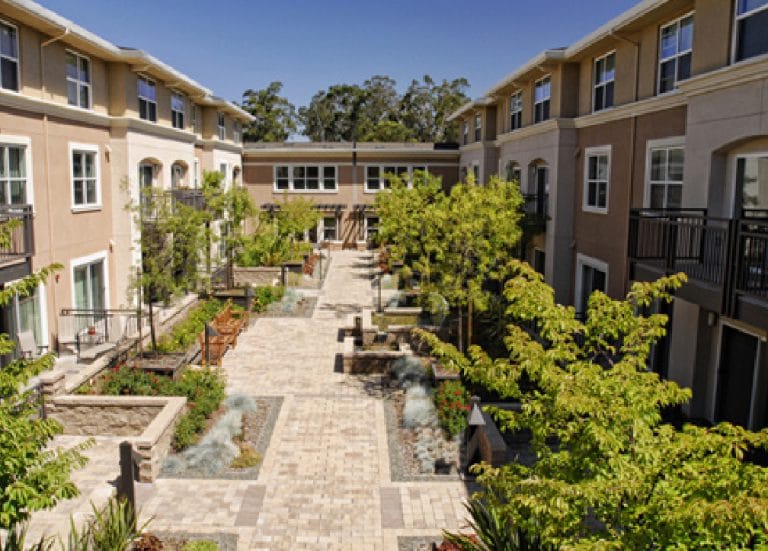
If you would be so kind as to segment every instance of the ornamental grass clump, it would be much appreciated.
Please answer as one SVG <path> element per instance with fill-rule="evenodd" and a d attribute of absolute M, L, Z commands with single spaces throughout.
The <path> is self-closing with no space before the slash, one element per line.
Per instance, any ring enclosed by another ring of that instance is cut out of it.
<path fill-rule="evenodd" d="M 419 358 L 415 356 L 403 356 L 394 361 L 390 369 L 390 377 L 397 382 L 398 388 L 406 389 L 414 385 L 421 384 L 427 377 L 427 372 Z"/>
<path fill-rule="evenodd" d="M 448 435 L 453 437 L 462 432 L 467 426 L 467 416 L 470 409 L 469 401 L 470 397 L 469 393 L 460 381 L 447 380 L 441 383 L 434 395 L 435 402 L 439 423 Z"/>
<path fill-rule="evenodd" d="M 403 410 L 403 428 L 414 429 L 421 427 L 436 425 L 437 420 L 435 408 L 430 394 L 426 387 L 422 385 L 413 385 L 406 390 L 405 397 L 405 402 Z"/>

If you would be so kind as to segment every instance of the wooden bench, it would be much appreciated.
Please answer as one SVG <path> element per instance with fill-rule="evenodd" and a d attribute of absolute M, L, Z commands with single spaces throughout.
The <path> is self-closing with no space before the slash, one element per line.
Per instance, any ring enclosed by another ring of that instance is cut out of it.
<path fill-rule="evenodd" d="M 247 312 L 243 312 L 241 316 L 241 312 L 234 312 L 230 304 L 227 307 L 217 314 L 214 318 L 212 325 L 220 334 L 234 334 L 235 336 L 240 333 L 247 324 L 248 320 Z"/>
<path fill-rule="evenodd" d="M 209 358 L 211 362 L 215 362 L 219 366 L 221 365 L 221 361 L 224 354 L 233 342 L 232 337 L 228 335 L 212 336 L 208 336 L 208 343 L 210 347 L 210 353 L 207 355 L 206 346 L 205 330 L 198 334 L 198 340 L 201 352 L 201 364 L 205 364 L 207 359 Z"/>

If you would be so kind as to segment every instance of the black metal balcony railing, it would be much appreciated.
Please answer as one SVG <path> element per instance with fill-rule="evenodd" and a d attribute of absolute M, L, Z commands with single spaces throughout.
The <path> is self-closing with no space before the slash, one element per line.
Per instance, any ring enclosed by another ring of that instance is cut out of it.
<path fill-rule="evenodd" d="M 141 200 L 142 216 L 146 219 L 151 220 L 156 218 L 162 211 L 172 212 L 176 205 L 180 204 L 200 210 L 204 210 L 206 206 L 205 200 L 202 190 L 196 189 L 174 189 L 169 191 L 154 191 L 149 195 L 142 195 Z"/>
<path fill-rule="evenodd" d="M 738 317 L 742 299 L 765 303 L 768 298 L 768 220 L 761 211 L 745 211 L 744 218 L 732 219 L 707 216 L 707 209 L 666 209 L 662 210 L 636 209 L 630 214 L 629 258 L 634 278 L 641 271 L 649 276 L 682 272 L 688 276 L 689 283 L 710 294 L 708 301 L 704 295 L 693 293 L 689 298 L 699 298 L 710 307 L 716 303 L 721 314 Z M 768 302 L 762 308 L 768 312 Z"/>
<path fill-rule="evenodd" d="M 34 254 L 32 227 L 32 209 L 30 205 L 2 205 L 0 208 L 0 225 L 18 219 L 21 223 L 11 231 L 9 243 L 1 244 L 6 246 L 0 246 L 0 263 L 11 262 L 30 257 Z"/>
<path fill-rule="evenodd" d="M 206 206 L 205 198 L 201 189 L 175 189 L 171 191 L 172 198 L 173 197 L 176 203 L 180 203 L 198 210 L 204 210 Z"/>
<path fill-rule="evenodd" d="M 524 215 L 523 220 L 524 225 L 537 231 L 544 231 L 548 217 L 548 194 L 523 194 L 523 201 L 521 209 Z"/>

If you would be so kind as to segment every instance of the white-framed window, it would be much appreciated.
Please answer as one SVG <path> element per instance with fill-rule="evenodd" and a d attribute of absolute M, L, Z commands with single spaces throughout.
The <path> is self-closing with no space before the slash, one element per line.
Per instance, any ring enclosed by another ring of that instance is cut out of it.
<path fill-rule="evenodd" d="M 736 0 L 735 28 L 734 33 L 734 61 L 739 61 L 760 55 L 768 53 L 768 14 L 768 0 Z"/>
<path fill-rule="evenodd" d="M 324 216 L 323 219 L 323 240 L 328 241 L 334 241 L 338 240 L 338 221 L 336 216 Z"/>
<path fill-rule="evenodd" d="M 157 122 L 157 96 L 156 83 L 152 80 L 142 76 L 138 76 L 138 90 L 139 112 L 139 118 L 153 122 Z"/>
<path fill-rule="evenodd" d="M 171 181 L 172 189 L 180 188 L 185 186 L 186 169 L 185 165 L 179 162 L 175 162 L 171 167 Z"/>
<path fill-rule="evenodd" d="M 29 172 L 31 168 L 29 157 L 29 144 L 15 143 L 8 143 L 0 137 L 0 205 L 20 205 L 30 203 L 28 189 Z"/>
<path fill-rule="evenodd" d="M 3 89 L 15 91 L 19 91 L 19 61 L 18 30 L 15 26 L 0 20 L 0 85 Z"/>
<path fill-rule="evenodd" d="M 766 191 L 768 187 L 768 151 L 736 155 L 736 172 L 735 189 L 737 201 L 733 210 L 736 217 L 758 214 L 762 216 L 768 211 L 768 195 Z"/>
<path fill-rule="evenodd" d="M 615 59 L 615 52 L 611 52 L 601 57 L 595 59 L 594 66 L 593 105 L 593 111 L 598 111 L 614 106 L 614 100 Z"/>
<path fill-rule="evenodd" d="M 37 346 L 47 347 L 49 343 L 47 327 L 47 310 L 44 298 L 46 297 L 45 285 L 41 283 L 29 295 L 25 296 L 14 295 L 13 299 L 7 306 L 14 336 L 24 331 L 30 331 L 33 333 L 35 342 Z"/>
<path fill-rule="evenodd" d="M 88 209 L 100 207 L 99 154 L 99 149 L 97 145 L 77 144 L 70 144 L 72 195 L 72 209 Z"/>
<path fill-rule="evenodd" d="M 193 168 L 194 188 L 197 189 L 200 187 L 200 161 L 196 158 L 193 162 Z"/>
<path fill-rule="evenodd" d="M 469 126 L 467 121 L 464 121 L 462 127 L 462 144 L 464 145 L 468 145 Z"/>
<path fill-rule="evenodd" d="M 394 175 L 399 178 L 409 186 L 413 185 L 413 176 L 416 171 L 427 172 L 426 166 L 406 165 L 367 165 L 366 169 L 365 192 L 374 192 L 391 188 L 391 180 Z"/>
<path fill-rule="evenodd" d="M 535 82 L 534 89 L 534 123 L 542 122 L 549 119 L 550 113 L 551 81 L 550 76 L 545 76 Z"/>
<path fill-rule="evenodd" d="M 478 113 L 474 118 L 474 142 L 478 142 L 482 140 L 482 115 Z"/>
<path fill-rule="evenodd" d="M 178 93 L 172 93 L 171 98 L 171 111 L 172 125 L 174 128 L 183 129 L 185 128 L 185 118 L 186 102 L 184 96 Z"/>
<path fill-rule="evenodd" d="M 659 48 L 658 93 L 664 93 L 674 90 L 677 83 L 690 77 L 691 73 L 692 50 L 694 26 L 694 16 L 692 12 L 665 25 L 660 28 Z"/>
<path fill-rule="evenodd" d="M 233 140 L 234 142 L 239 144 L 241 141 L 241 124 L 238 122 L 234 122 L 233 125 L 233 130 L 232 134 Z"/>
<path fill-rule="evenodd" d="M 611 149 L 609 145 L 604 147 L 588 148 L 585 152 L 584 184 L 583 203 L 583 210 L 587 211 L 603 213 L 607 212 L 608 208 L 608 201 L 610 178 Z"/>
<path fill-rule="evenodd" d="M 91 109 L 91 79 L 90 60 L 86 57 L 70 51 L 66 51 L 66 73 L 68 104 L 86 109 Z"/>
<path fill-rule="evenodd" d="M 337 187 L 337 166 L 329 165 L 275 165 L 274 184 L 275 191 L 297 191 L 330 192 L 336 191 Z"/>
<path fill-rule="evenodd" d="M 512 161 L 507 161 L 505 168 L 505 179 L 508 181 L 516 181 L 520 185 L 522 184 L 522 180 L 521 176 L 522 174 L 521 167 L 518 162 Z"/>
<path fill-rule="evenodd" d="M 378 235 L 379 227 L 380 220 L 378 216 L 374 215 L 369 215 L 365 217 L 365 230 L 366 240 L 372 240 Z"/>
<path fill-rule="evenodd" d="M 105 250 L 91 255 L 71 260 L 72 301 L 76 309 L 91 310 L 102 310 L 109 307 L 109 282 L 107 266 L 107 255 Z M 80 325 L 75 330 L 82 330 L 88 322 L 85 318 L 81 318 Z"/>
<path fill-rule="evenodd" d="M 226 130 L 225 117 L 223 113 L 219 112 L 217 114 L 217 121 L 218 137 L 221 141 L 226 139 Z"/>
<path fill-rule="evenodd" d="M 522 127 L 522 113 L 523 109 L 522 92 L 518 91 L 510 96 L 510 131 L 513 131 Z"/>
<path fill-rule="evenodd" d="M 575 308 L 577 313 L 582 314 L 586 313 L 589 298 L 594 291 L 598 290 L 603 292 L 607 292 L 608 275 L 608 264 L 601 260 L 579 253 L 577 253 L 576 274 L 576 283 Z"/>
<path fill-rule="evenodd" d="M 677 208 L 682 208 L 682 198 L 684 167 L 684 144 L 682 139 L 649 141 L 647 150 L 645 203 L 647 207 L 654 209 Z"/>

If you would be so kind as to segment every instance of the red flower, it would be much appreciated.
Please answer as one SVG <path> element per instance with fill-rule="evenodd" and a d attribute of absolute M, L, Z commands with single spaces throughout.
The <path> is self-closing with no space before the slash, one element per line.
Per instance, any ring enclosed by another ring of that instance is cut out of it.
<path fill-rule="evenodd" d="M 469 405 L 465 405 L 467 406 L 464 406 L 466 411 L 470 411 L 471 410 L 471 406 Z"/>

